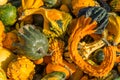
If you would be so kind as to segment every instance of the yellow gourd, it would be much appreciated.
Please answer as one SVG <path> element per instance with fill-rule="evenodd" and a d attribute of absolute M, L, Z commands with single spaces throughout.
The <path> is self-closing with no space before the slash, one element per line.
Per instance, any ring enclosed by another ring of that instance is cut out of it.
<path fill-rule="evenodd" d="M 15 55 L 11 52 L 8 50 L 4 48 L 0 48 L 0 66 L 6 71 L 8 65 L 10 61 L 14 59 L 15 57 Z"/>
<path fill-rule="evenodd" d="M 80 9 L 90 6 L 95 6 L 95 1 L 93 0 L 72 0 L 71 5 L 72 3 L 73 13 L 77 16 L 78 13 Z"/>
<path fill-rule="evenodd" d="M 0 5 L 2 5 L 6 4 L 8 0 L 0 0 Z"/>
<path fill-rule="evenodd" d="M 35 72 L 34 71 L 35 66 L 32 61 L 31 61 L 27 58 L 24 56 L 18 56 L 18 58 L 11 61 L 8 66 L 7 71 L 7 77 L 11 80 L 32 80 L 33 76 Z"/>
<path fill-rule="evenodd" d="M 5 74 L 4 70 L 0 67 L 0 80 L 7 80 L 6 74 Z"/>

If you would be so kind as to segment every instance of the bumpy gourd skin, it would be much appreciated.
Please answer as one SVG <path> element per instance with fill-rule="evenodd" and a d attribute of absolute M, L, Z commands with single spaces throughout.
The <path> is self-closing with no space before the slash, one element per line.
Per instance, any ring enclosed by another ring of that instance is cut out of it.
<path fill-rule="evenodd" d="M 7 69 L 7 75 L 10 80 L 32 80 L 34 74 L 34 70 L 35 66 L 33 63 L 34 62 L 32 62 L 27 58 L 23 56 L 22 57 L 18 57 L 18 58 L 10 62 Z"/>
<path fill-rule="evenodd" d="M 3 23 L 5 26 L 9 26 L 13 25 L 16 21 L 17 15 L 17 11 L 16 7 L 11 5 L 12 4 L 6 4 L 1 6 L 0 7 L 0 19 Z"/>
<path fill-rule="evenodd" d="M 14 43 L 14 47 L 15 45 L 17 49 L 16 50 L 17 53 L 20 54 L 24 55 L 30 59 L 32 60 L 36 60 L 41 58 L 46 55 L 47 55 L 48 47 L 48 40 L 45 35 L 38 30 L 39 29 L 35 29 L 34 30 L 33 25 L 25 25 L 27 26 L 23 26 L 23 32 L 19 31 L 20 43 Z"/>

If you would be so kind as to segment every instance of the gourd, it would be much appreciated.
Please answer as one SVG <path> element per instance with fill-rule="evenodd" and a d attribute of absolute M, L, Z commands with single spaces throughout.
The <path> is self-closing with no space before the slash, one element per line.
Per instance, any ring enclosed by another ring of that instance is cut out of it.
<path fill-rule="evenodd" d="M 96 50 L 93 54 L 92 56 L 91 54 L 91 59 L 97 64 L 101 64 L 104 59 L 104 54 L 102 49 L 100 49 Z"/>
<path fill-rule="evenodd" d="M 94 20 L 97 21 L 98 25 L 97 23 L 96 32 L 97 34 L 101 34 L 106 27 L 108 23 L 108 14 L 106 10 L 104 8 L 95 6 L 96 7 L 88 7 L 84 8 L 79 11 L 78 16 L 79 17 L 83 15 L 85 15 L 85 17 L 91 17 L 94 22 Z"/>
<path fill-rule="evenodd" d="M 17 16 L 17 12 L 16 7 L 11 5 L 12 4 L 6 4 L 1 6 L 0 7 L 0 19 L 3 23 L 5 26 L 9 26 L 13 25 L 16 21 Z"/>
<path fill-rule="evenodd" d="M 61 0 L 43 0 L 44 3 L 46 7 L 51 8 L 52 7 L 56 7 L 60 6 L 61 2 Z"/>
<path fill-rule="evenodd" d="M 37 9 L 32 9 L 26 10 L 24 11 L 24 15 L 20 16 L 19 20 L 24 20 L 22 19 L 26 18 L 31 15 L 36 14 L 41 14 L 42 15 L 44 19 L 44 23 L 43 32 L 46 36 L 47 34 L 47 37 L 53 37 L 51 38 L 58 37 L 62 37 L 63 38 L 67 29 L 68 26 L 72 19 L 72 16 L 68 13 L 61 11 L 60 11 L 56 9 L 50 9 L 41 8 Z"/>
<path fill-rule="evenodd" d="M 65 74 L 65 73 L 57 71 L 53 71 L 55 72 L 52 72 L 44 76 L 41 80 L 65 80 L 66 75 Z"/>
<path fill-rule="evenodd" d="M 18 56 L 17 59 L 12 60 L 9 64 L 7 70 L 7 77 L 11 80 L 32 80 L 33 76 L 35 72 L 34 67 L 35 69 L 35 66 L 32 61 L 31 61 L 27 58 L 24 56 Z"/>
<path fill-rule="evenodd" d="M 110 5 L 109 3 L 110 7 L 111 5 L 112 11 L 119 12 L 120 12 L 120 1 L 118 0 L 111 0 Z"/>
<path fill-rule="evenodd" d="M 4 70 L 0 67 L 0 80 L 7 80 L 6 74 L 5 74 Z"/>
<path fill-rule="evenodd" d="M 64 43 L 62 40 L 57 39 L 53 39 L 50 44 L 50 48 L 49 46 L 50 52 L 52 52 L 51 60 L 53 60 L 51 62 L 47 64 L 46 69 L 46 73 L 50 73 L 54 71 L 58 71 L 63 72 L 66 74 L 66 78 L 69 78 L 70 75 L 75 72 L 76 69 L 75 68 L 74 64 L 66 62 L 67 61 L 63 60 L 62 53 L 63 55 Z"/>
<path fill-rule="evenodd" d="M 84 0 L 72 0 L 71 3 L 73 11 L 72 11 L 75 16 L 76 14 L 76 17 L 80 9 L 81 10 L 83 8 L 91 6 L 95 6 L 95 1 L 93 0 L 86 0 L 88 1 Z"/>
<path fill-rule="evenodd" d="M 109 22 L 107 26 L 107 29 L 110 34 L 114 35 L 113 42 L 114 45 L 118 45 L 120 42 L 120 37 L 119 39 L 120 33 L 119 29 L 120 31 L 120 16 L 119 16 L 115 13 L 109 13 Z"/>
<path fill-rule="evenodd" d="M 104 8 L 109 12 L 111 11 L 111 9 L 107 2 L 106 2 L 102 0 L 97 0 L 97 1 L 100 5 L 100 6 Z"/>
<path fill-rule="evenodd" d="M 21 4 L 21 0 L 8 0 L 8 3 L 10 3 L 14 6 L 18 8 Z"/>
<path fill-rule="evenodd" d="M 3 43 L 2 42 L 4 39 L 5 35 L 4 30 L 5 32 L 5 27 L 2 22 L 1 20 L 0 22 L 0 48 L 3 47 Z"/>
<path fill-rule="evenodd" d="M 105 76 L 111 71 L 114 65 L 114 63 L 116 59 L 116 50 L 115 46 L 110 46 L 112 45 L 106 46 L 104 47 L 103 51 L 105 56 L 104 60 L 99 66 L 95 66 L 88 63 L 89 62 L 84 61 L 82 57 L 79 53 L 77 49 L 79 41 L 85 37 L 87 35 L 91 35 L 89 34 L 95 33 L 95 30 L 92 30 L 96 27 L 97 23 L 96 21 L 91 22 L 92 19 L 90 17 L 86 18 L 83 16 L 81 16 L 77 21 L 73 32 L 72 33 L 68 41 L 68 49 L 72 60 L 78 65 L 80 69 L 84 71 L 86 73 L 92 76 L 100 77 Z M 81 25 L 79 24 L 84 23 Z"/>
<path fill-rule="evenodd" d="M 43 6 L 43 4 L 44 4 L 42 0 L 22 0 L 22 9 L 24 10 L 32 8 L 40 8 L 38 7 Z"/>
<path fill-rule="evenodd" d="M 2 5 L 6 4 L 8 0 L 0 0 L 0 5 Z"/>
<path fill-rule="evenodd" d="M 3 68 L 6 72 L 9 62 L 10 62 L 15 58 L 17 57 L 13 54 L 13 53 L 8 50 L 4 48 L 0 48 L 0 64 L 1 68 Z"/>
<path fill-rule="evenodd" d="M 18 35 L 20 39 L 20 42 L 19 43 L 15 43 L 12 45 L 16 47 L 16 52 L 19 54 L 25 55 L 27 57 L 32 60 L 36 60 L 41 58 L 47 55 L 48 47 L 48 40 L 46 36 L 41 32 L 39 31 L 41 30 L 35 29 L 35 26 L 31 25 L 26 25 L 24 26 L 20 29 L 19 30 Z"/>
<path fill-rule="evenodd" d="M 3 43 L 3 47 L 8 49 L 12 51 L 12 50 L 16 49 L 12 46 L 13 44 L 13 43 L 18 41 L 18 37 L 16 33 L 11 31 L 12 32 L 9 32 L 5 33 L 5 37 L 2 42 Z"/>

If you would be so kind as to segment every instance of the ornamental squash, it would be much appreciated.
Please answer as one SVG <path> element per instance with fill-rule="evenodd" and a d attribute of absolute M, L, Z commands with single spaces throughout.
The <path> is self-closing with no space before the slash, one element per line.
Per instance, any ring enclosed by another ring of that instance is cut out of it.
<path fill-rule="evenodd" d="M 72 19 L 72 16 L 70 14 L 63 11 L 60 11 L 56 9 L 50 9 L 40 8 L 38 9 L 32 9 L 26 10 L 22 13 L 24 13 L 24 15 L 21 15 L 19 19 L 19 20 L 23 20 L 25 18 L 29 17 L 30 15 L 37 14 L 41 14 L 43 16 L 44 20 L 44 22 L 43 33 L 49 37 L 64 37 L 64 35 L 66 31 L 68 26 Z"/>
<path fill-rule="evenodd" d="M 102 63 L 98 66 L 92 65 L 85 61 L 80 54 L 81 53 L 83 52 L 78 52 L 78 44 L 80 40 L 81 42 L 81 38 L 82 39 L 87 35 L 89 35 L 95 32 L 95 30 L 93 30 L 96 26 L 97 22 L 95 21 L 91 22 L 92 18 L 91 20 L 90 17 L 86 18 L 83 16 L 79 18 L 76 25 L 75 26 L 74 30 L 71 35 L 68 41 L 68 48 L 71 58 L 76 64 L 77 65 L 78 65 L 80 69 L 92 76 L 100 77 L 105 76 L 111 71 L 114 65 L 114 63 L 116 59 L 116 47 L 114 46 L 105 46 L 103 50 L 105 57 Z M 80 25 L 81 24 L 83 25 Z"/>
<path fill-rule="evenodd" d="M 100 7 L 96 7 L 98 6 L 94 7 L 88 7 L 84 8 L 79 11 L 78 16 L 79 17 L 83 15 L 85 15 L 87 17 L 91 17 L 94 22 L 94 20 L 97 21 L 98 25 L 97 23 L 96 32 L 97 34 L 101 34 L 107 25 L 108 23 L 108 14 L 107 12 L 104 8 Z"/>
<path fill-rule="evenodd" d="M 18 41 L 18 37 L 17 37 L 16 33 L 15 33 L 11 31 L 12 32 L 7 32 L 5 35 L 5 37 L 2 43 L 3 43 L 3 47 L 4 47 L 12 51 L 13 49 L 14 51 L 14 47 L 12 46 L 14 42 L 17 42 Z"/>
<path fill-rule="evenodd" d="M 11 3 L 13 6 L 18 7 L 21 5 L 21 0 L 8 0 L 8 3 Z"/>
<path fill-rule="evenodd" d="M 72 7 L 73 11 L 72 11 L 75 16 L 76 14 L 76 17 L 80 9 L 81 10 L 83 8 L 90 6 L 95 6 L 95 1 L 93 0 L 86 0 L 88 1 L 84 0 L 71 0 Z"/>
<path fill-rule="evenodd" d="M 10 61 L 14 59 L 15 58 L 17 57 L 13 54 L 13 53 L 8 50 L 4 48 L 0 48 L 0 66 L 6 71 L 8 65 Z"/>
<path fill-rule="evenodd" d="M 108 32 L 114 36 L 113 41 L 112 41 L 114 45 L 118 45 L 120 42 L 120 16 L 119 16 L 115 13 L 109 13 L 109 22 L 106 28 L 107 28 Z"/>
<path fill-rule="evenodd" d="M 44 76 L 41 80 L 65 80 L 66 75 L 65 74 L 64 72 L 63 72 L 56 71 L 52 72 Z"/>
<path fill-rule="evenodd" d="M 108 4 L 112 7 L 112 11 L 119 12 L 120 12 L 120 1 L 118 0 L 111 0 L 110 4 Z"/>
<path fill-rule="evenodd" d="M 9 26 L 13 25 L 16 21 L 17 16 L 17 12 L 16 7 L 11 5 L 12 4 L 6 4 L 1 6 L 0 7 L 0 19 L 3 23 L 5 26 Z"/>
<path fill-rule="evenodd" d="M 12 60 L 9 64 L 7 70 L 7 77 L 11 80 L 32 80 L 33 76 L 35 72 L 34 67 L 35 69 L 35 66 L 32 61 L 31 61 L 27 58 L 24 56 L 18 56 L 17 59 Z"/>
<path fill-rule="evenodd" d="M 93 54 L 92 56 L 91 54 L 91 58 L 95 63 L 100 64 L 101 64 L 104 59 L 104 57 L 105 57 L 102 49 L 100 49 L 96 50 Z"/>
<path fill-rule="evenodd" d="M 97 0 L 97 1 L 100 5 L 100 6 L 104 8 L 105 8 L 109 13 L 111 9 L 110 8 L 110 7 L 107 2 L 106 2 L 102 0 Z"/>
<path fill-rule="evenodd" d="M 41 30 L 35 29 L 35 26 L 31 25 L 27 25 L 23 26 L 23 27 L 19 29 L 18 35 L 20 39 L 18 43 L 13 43 L 13 46 L 17 47 L 16 48 L 16 52 L 19 54 L 25 55 L 27 57 L 32 60 L 36 60 L 41 58 L 45 56 L 45 55 L 49 55 L 47 54 L 48 48 L 48 40 L 45 35 L 41 32 L 39 31 Z"/>
<path fill-rule="evenodd" d="M 46 7 L 50 8 L 53 7 L 57 7 L 61 4 L 61 0 L 43 0 L 44 3 Z"/>
<path fill-rule="evenodd" d="M 2 5 L 6 4 L 8 0 L 0 0 L 0 5 Z"/>
<path fill-rule="evenodd" d="M 7 80 L 6 74 L 5 74 L 4 70 L 0 67 L 0 80 Z"/>

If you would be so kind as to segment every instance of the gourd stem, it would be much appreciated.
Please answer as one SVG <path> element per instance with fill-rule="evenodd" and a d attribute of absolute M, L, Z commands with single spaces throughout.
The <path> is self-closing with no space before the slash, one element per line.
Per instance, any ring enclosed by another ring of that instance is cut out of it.
<path fill-rule="evenodd" d="M 96 42 L 96 41 L 90 44 L 85 44 L 85 45 L 81 47 L 80 52 L 81 53 L 82 51 L 82 54 L 80 55 L 84 56 L 84 59 L 88 59 L 91 54 L 96 50 L 104 46 L 105 44 L 103 40 L 99 40 L 99 41 Z"/>

